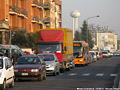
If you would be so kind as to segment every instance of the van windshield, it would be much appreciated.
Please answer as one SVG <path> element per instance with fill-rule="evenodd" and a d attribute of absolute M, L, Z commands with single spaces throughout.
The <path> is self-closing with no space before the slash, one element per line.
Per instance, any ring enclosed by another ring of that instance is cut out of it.
<path fill-rule="evenodd" d="M 3 59 L 0 59 L 0 69 L 4 68 L 3 67 Z"/>

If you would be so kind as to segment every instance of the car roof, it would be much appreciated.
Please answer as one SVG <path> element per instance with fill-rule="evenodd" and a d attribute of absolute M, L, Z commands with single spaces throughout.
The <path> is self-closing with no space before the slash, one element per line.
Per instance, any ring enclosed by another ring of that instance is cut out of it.
<path fill-rule="evenodd" d="M 30 55 L 28 56 L 20 56 L 23 57 L 38 57 L 38 55 Z"/>
<path fill-rule="evenodd" d="M 40 53 L 36 55 L 43 55 L 44 54 L 49 55 L 53 55 L 55 53 Z"/>

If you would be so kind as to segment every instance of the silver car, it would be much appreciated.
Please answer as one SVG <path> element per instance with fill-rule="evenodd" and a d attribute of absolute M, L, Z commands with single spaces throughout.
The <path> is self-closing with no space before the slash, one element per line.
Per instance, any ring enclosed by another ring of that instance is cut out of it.
<path fill-rule="evenodd" d="M 47 74 L 51 74 L 55 76 L 58 74 L 58 76 L 60 72 L 60 68 L 59 61 L 57 57 L 54 53 L 40 53 L 42 54 L 37 54 L 42 57 L 46 64 L 46 66 Z"/>

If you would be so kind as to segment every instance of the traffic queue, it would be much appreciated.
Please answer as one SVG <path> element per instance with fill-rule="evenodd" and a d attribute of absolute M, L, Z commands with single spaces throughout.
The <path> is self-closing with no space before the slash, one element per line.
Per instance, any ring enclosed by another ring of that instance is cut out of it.
<path fill-rule="evenodd" d="M 21 50 L 18 46 L 14 45 L 0 45 L 0 90 L 4 90 L 8 84 L 10 88 L 11 87 L 14 87 L 14 80 L 17 81 L 27 79 L 36 79 L 40 81 L 45 80 L 46 80 L 47 75 L 51 75 L 55 76 L 65 72 L 65 71 L 69 71 L 76 66 L 84 66 L 101 59 L 104 57 L 109 57 L 106 53 L 102 52 L 94 51 L 89 51 L 89 44 L 84 41 L 73 41 L 73 35 L 72 30 L 64 28 L 60 28 L 62 29 L 43 29 L 37 30 L 37 39 L 35 53 L 34 55 L 28 55 Z M 16 52 L 17 56 L 13 54 L 15 54 Z"/>

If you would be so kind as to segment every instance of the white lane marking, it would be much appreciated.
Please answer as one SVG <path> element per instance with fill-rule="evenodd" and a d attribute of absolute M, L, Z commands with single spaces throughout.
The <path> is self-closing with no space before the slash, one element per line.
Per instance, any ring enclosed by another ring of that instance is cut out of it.
<path fill-rule="evenodd" d="M 77 75 L 77 73 L 70 73 L 72 74 L 68 74 L 72 76 L 73 75 Z"/>
<path fill-rule="evenodd" d="M 105 74 L 101 73 L 97 73 L 99 74 L 96 74 L 96 76 L 103 76 Z"/>
<path fill-rule="evenodd" d="M 89 76 L 91 74 L 89 73 L 84 73 L 86 74 L 82 74 L 82 76 Z"/>
<path fill-rule="evenodd" d="M 117 74 L 110 74 L 110 76 L 117 76 Z"/>

